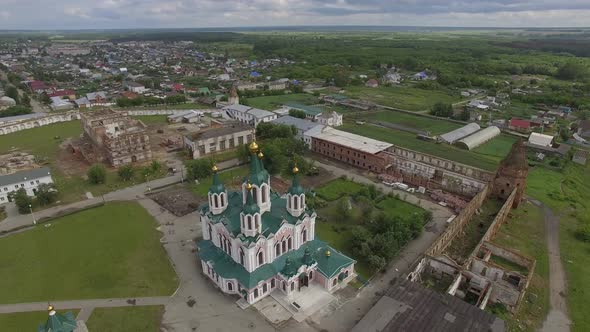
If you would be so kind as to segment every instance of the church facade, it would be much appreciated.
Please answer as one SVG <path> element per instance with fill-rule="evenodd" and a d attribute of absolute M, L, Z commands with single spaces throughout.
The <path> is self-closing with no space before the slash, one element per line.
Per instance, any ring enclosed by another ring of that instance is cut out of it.
<path fill-rule="evenodd" d="M 306 206 L 306 193 L 299 182 L 298 168 L 293 168 L 293 182 L 287 193 L 282 195 L 272 190 L 269 173 L 265 169 L 263 163 L 263 154 L 258 149 L 258 145 L 254 142 L 249 145 L 251 156 L 250 173 L 243 182 L 240 191 L 229 192 L 221 181 L 214 166 L 213 181 L 208 193 L 208 202 L 200 211 L 203 239 L 197 243 L 199 258 L 201 262 L 203 273 L 225 293 L 239 295 L 251 305 L 274 291 L 279 291 L 288 295 L 314 283 L 320 285 L 329 291 L 334 291 L 347 283 L 355 277 L 354 268 L 355 261 L 315 237 L 316 212 Z"/>

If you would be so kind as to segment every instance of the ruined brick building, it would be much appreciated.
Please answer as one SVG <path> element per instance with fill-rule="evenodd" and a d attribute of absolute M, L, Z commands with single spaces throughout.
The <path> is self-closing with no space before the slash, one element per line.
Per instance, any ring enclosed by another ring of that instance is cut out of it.
<path fill-rule="evenodd" d="M 149 138 L 146 130 L 146 126 L 143 122 L 131 118 L 125 114 L 119 113 L 109 109 L 105 109 L 81 114 L 81 120 L 84 132 L 82 140 L 74 149 L 79 150 L 86 159 L 90 162 L 99 162 L 106 161 L 111 165 L 115 167 L 130 163 L 150 160 L 152 155 Z"/>
<path fill-rule="evenodd" d="M 525 145 L 522 139 L 514 144 L 509 154 L 501 163 L 497 171 L 493 182 L 491 196 L 504 200 L 508 199 L 514 189 L 516 189 L 516 196 L 513 204 L 513 208 L 517 208 L 519 204 L 522 200 L 526 189 L 526 180 L 528 173 L 528 164 L 525 151 Z"/>

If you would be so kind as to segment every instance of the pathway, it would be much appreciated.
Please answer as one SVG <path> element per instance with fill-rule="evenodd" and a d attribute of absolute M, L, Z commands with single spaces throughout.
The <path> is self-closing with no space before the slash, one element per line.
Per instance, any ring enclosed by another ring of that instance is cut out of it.
<path fill-rule="evenodd" d="M 549 258 L 550 276 L 550 302 L 551 308 L 541 330 L 543 332 L 565 332 L 570 331 L 570 326 L 571 322 L 567 312 L 567 306 L 565 296 L 567 289 L 565 271 L 560 257 L 559 236 L 559 217 L 554 214 L 552 210 L 540 202 L 535 200 L 531 200 L 536 206 L 543 207 L 545 219 L 545 228 L 547 245 Z"/>

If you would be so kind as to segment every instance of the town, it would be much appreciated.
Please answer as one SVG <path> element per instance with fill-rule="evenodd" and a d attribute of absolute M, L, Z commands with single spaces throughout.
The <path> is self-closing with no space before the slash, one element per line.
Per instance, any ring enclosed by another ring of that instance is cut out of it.
<path fill-rule="evenodd" d="M 589 272 L 590 221 L 588 217 L 590 132 L 590 60 L 575 46 L 556 52 L 547 31 L 514 30 L 493 30 L 472 35 L 462 31 L 368 32 L 332 31 L 275 33 L 271 30 L 247 32 L 54 32 L 0 34 L 0 289 L 0 326 L 7 331 L 490 331 L 585 331 L 590 323 L 583 307 L 590 289 L 583 277 Z M 590 46 L 586 35 L 573 33 L 568 37 Z M 462 45 L 450 45 L 456 37 Z"/>

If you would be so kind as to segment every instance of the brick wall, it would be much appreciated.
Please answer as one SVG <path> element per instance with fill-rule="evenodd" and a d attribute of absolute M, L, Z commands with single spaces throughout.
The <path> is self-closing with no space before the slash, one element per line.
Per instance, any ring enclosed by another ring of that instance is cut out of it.
<path fill-rule="evenodd" d="M 376 173 L 381 173 L 384 171 L 385 161 L 381 156 L 375 154 L 364 152 L 360 150 L 354 149 L 321 139 L 313 138 L 311 149 L 315 152 L 325 156 L 342 162 L 356 167 L 366 169 Z"/>

